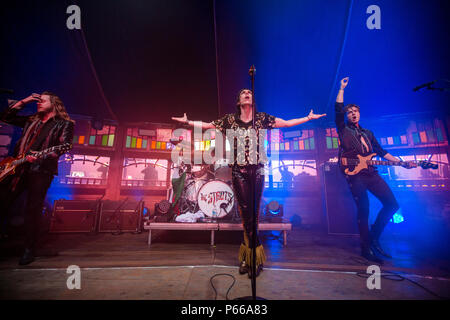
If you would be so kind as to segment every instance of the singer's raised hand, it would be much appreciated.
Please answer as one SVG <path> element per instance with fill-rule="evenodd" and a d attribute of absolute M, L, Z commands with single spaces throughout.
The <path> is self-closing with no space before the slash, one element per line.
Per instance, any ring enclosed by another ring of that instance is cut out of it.
<path fill-rule="evenodd" d="M 185 112 L 183 117 L 172 117 L 172 121 L 173 120 L 183 123 L 187 123 L 188 122 L 186 113 Z"/>
<path fill-rule="evenodd" d="M 345 89 L 348 84 L 349 78 L 350 77 L 346 77 L 342 79 L 340 83 L 340 89 Z"/>

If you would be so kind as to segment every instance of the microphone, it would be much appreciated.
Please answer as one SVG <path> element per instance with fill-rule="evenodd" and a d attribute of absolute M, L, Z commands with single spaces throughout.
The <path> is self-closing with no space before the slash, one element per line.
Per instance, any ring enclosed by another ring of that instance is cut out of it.
<path fill-rule="evenodd" d="M 415 92 L 425 87 L 427 87 L 435 83 L 436 81 L 437 83 L 437 80 L 433 80 L 433 81 L 420 85 L 414 88 L 413 89 L 414 93 Z"/>
<path fill-rule="evenodd" d="M 256 69 L 254 65 L 252 65 L 249 70 L 249 74 L 250 76 L 254 76 L 256 72 Z"/>

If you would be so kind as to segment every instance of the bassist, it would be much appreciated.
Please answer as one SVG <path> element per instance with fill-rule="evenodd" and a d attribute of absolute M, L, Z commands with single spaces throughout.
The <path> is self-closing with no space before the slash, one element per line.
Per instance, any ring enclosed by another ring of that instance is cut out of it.
<path fill-rule="evenodd" d="M 8 219 L 7 214 L 12 204 L 23 192 L 27 191 L 27 198 L 25 206 L 25 249 L 22 257 L 19 261 L 19 265 L 25 265 L 34 261 L 34 253 L 39 231 L 39 221 L 47 191 L 54 177 L 57 173 L 58 158 L 64 151 L 59 149 L 40 158 L 35 157 L 32 153 L 52 147 L 72 143 L 74 123 L 70 118 L 61 99 L 54 94 L 46 91 L 41 94 L 33 94 L 23 100 L 11 102 L 8 108 L 0 114 L 0 121 L 23 128 L 22 136 L 15 146 L 14 157 L 25 157 L 26 163 L 17 169 L 15 173 L 0 182 L 0 234 L 2 238 L 6 237 Z M 30 116 L 18 116 L 18 112 L 26 105 L 33 102 L 37 102 L 37 112 Z"/>
<path fill-rule="evenodd" d="M 382 261 L 376 254 L 389 258 L 392 258 L 380 246 L 379 239 L 381 234 L 391 218 L 399 208 L 397 201 L 392 191 L 388 185 L 380 176 L 375 167 L 369 165 L 368 169 L 362 171 L 355 175 L 345 175 L 357 207 L 357 217 L 360 236 L 362 256 L 373 262 L 382 263 Z M 367 129 L 363 128 L 359 125 L 360 115 L 360 109 L 358 105 L 350 104 L 344 107 L 343 101 L 344 97 L 344 90 L 348 83 L 349 78 L 347 77 L 340 81 L 340 89 L 336 99 L 335 112 L 335 120 L 340 142 L 339 153 L 339 158 L 343 157 L 356 159 L 358 155 L 363 155 L 374 153 L 381 157 L 394 162 L 400 162 L 400 160 L 394 157 L 381 147 L 371 131 Z M 369 191 L 383 204 L 383 206 L 369 232 L 369 200 L 367 191 Z M 404 167 L 409 168 L 416 166 L 413 162 L 406 162 Z M 345 117 L 347 117 L 347 123 L 345 123 Z"/>

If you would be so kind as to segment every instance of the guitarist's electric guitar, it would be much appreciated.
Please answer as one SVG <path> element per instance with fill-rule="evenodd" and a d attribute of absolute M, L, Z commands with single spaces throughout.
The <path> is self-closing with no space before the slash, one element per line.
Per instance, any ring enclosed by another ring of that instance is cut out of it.
<path fill-rule="evenodd" d="M 363 170 L 368 169 L 368 166 L 373 165 L 377 165 L 400 166 L 407 166 L 408 162 L 399 161 L 401 162 L 388 161 L 383 161 L 371 160 L 377 154 L 373 153 L 366 156 L 358 155 L 357 156 L 358 159 L 354 159 L 346 158 L 345 157 L 341 158 L 341 162 L 342 166 L 346 167 L 344 171 L 346 175 L 355 175 Z M 428 161 L 419 161 L 413 164 L 413 168 L 419 166 L 424 169 L 437 169 L 439 166 Z M 351 167 L 354 166 L 353 170 L 351 170 L 348 167 Z"/>
<path fill-rule="evenodd" d="M 26 155 L 14 158 L 15 157 L 9 157 L 0 162 L 0 182 L 10 175 L 14 174 L 17 168 L 23 164 L 27 162 L 26 157 L 27 155 L 31 155 L 37 158 L 40 158 L 50 153 L 55 152 L 65 152 L 69 151 L 72 147 L 71 143 L 67 143 L 62 145 L 56 146 L 37 152 L 29 153 Z"/>

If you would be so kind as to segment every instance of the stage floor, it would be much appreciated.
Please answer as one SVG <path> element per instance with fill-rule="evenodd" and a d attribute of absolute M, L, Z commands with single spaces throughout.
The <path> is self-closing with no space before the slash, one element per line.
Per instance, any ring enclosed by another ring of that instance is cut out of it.
<path fill-rule="evenodd" d="M 96 299 L 215 300 L 216 296 L 210 280 L 216 274 L 228 274 L 232 276 L 218 275 L 212 281 L 217 291 L 217 299 L 223 300 L 233 282 L 233 276 L 236 281 L 228 293 L 228 299 L 251 295 L 251 282 L 247 275 L 239 275 L 237 265 L 237 254 L 241 237 L 241 232 L 224 231 L 216 233 L 215 246 L 209 245 L 209 231 L 176 231 L 154 230 L 152 234 L 152 246 L 147 247 L 148 233 L 135 234 L 125 233 L 120 235 L 104 234 L 49 234 L 44 237 L 36 261 L 22 268 L 17 264 L 21 251 L 21 238 L 18 236 L 0 244 L 1 253 L 0 268 L 0 299 Z M 288 237 L 288 245 L 284 247 L 282 234 L 276 231 L 260 233 L 268 257 L 265 269 L 257 279 L 257 295 L 272 300 L 324 299 L 439 299 L 419 285 L 442 297 L 450 297 L 450 261 L 448 252 L 419 249 L 411 245 L 409 241 L 393 236 L 383 238 L 383 246 L 395 257 L 381 265 L 381 273 L 395 272 L 407 278 L 402 281 L 381 276 L 381 289 L 368 290 L 367 285 L 367 267 L 371 264 L 359 256 L 359 238 L 352 236 L 329 235 L 323 231 L 294 226 Z M 69 275 L 66 270 L 71 264 L 81 267 L 81 289 L 68 290 L 66 283 Z"/>

